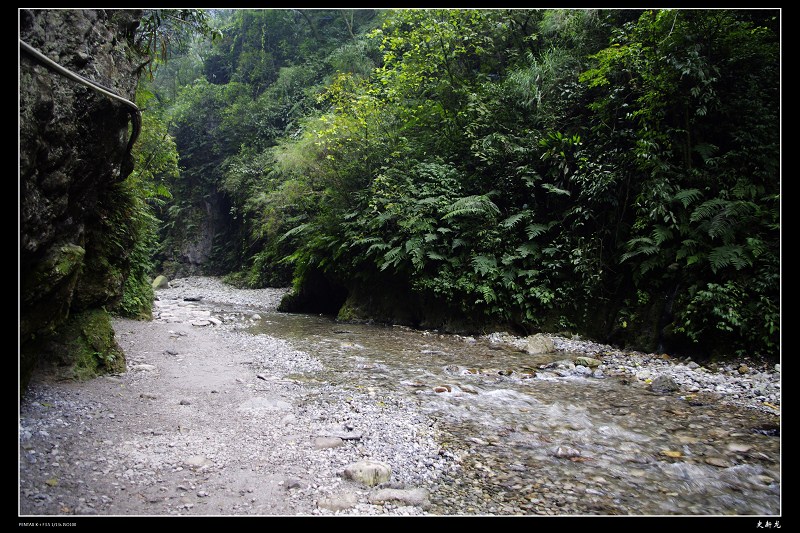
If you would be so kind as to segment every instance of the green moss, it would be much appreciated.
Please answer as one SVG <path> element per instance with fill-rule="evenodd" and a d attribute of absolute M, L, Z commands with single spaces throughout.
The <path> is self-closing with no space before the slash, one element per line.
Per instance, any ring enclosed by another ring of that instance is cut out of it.
<path fill-rule="evenodd" d="M 37 263 L 31 268 L 22 272 L 21 281 L 21 294 L 24 301 L 36 301 L 44 295 L 53 293 L 60 285 L 67 285 L 73 287 L 81 268 L 85 254 L 84 248 L 74 244 L 67 244 L 54 249 L 41 261 Z"/>
<path fill-rule="evenodd" d="M 85 254 L 85 250 L 80 246 L 72 244 L 67 244 L 58 249 L 59 253 L 55 257 L 55 277 L 58 279 L 71 275 L 79 268 Z"/>
<path fill-rule="evenodd" d="M 344 322 L 357 322 L 366 320 L 370 318 L 360 307 L 355 299 L 350 296 L 341 307 L 337 315 L 337 320 Z"/>
<path fill-rule="evenodd" d="M 126 369 L 124 354 L 116 342 L 109 314 L 103 309 L 93 309 L 71 316 L 54 337 L 50 340 L 46 357 L 59 368 L 59 372 L 66 377 L 83 380 L 92 378 L 100 374 L 122 372 Z"/>

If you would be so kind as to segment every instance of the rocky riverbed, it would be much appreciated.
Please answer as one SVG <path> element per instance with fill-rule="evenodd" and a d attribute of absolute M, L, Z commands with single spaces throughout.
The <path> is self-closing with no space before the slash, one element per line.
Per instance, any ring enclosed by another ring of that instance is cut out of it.
<path fill-rule="evenodd" d="M 157 292 L 152 323 L 117 319 L 114 327 L 129 364 L 125 373 L 84 382 L 63 381 L 53 368 L 41 368 L 20 403 L 20 515 L 178 515 L 387 516 L 533 514 L 637 514 L 635 504 L 616 497 L 595 478 L 566 483 L 545 477 L 535 483 L 515 479 L 514 471 L 526 468 L 511 457 L 503 465 L 502 453 L 478 462 L 470 447 L 499 449 L 497 439 L 518 440 L 526 428 L 513 428 L 502 435 L 475 435 L 468 445 L 452 443 L 452 427 L 429 409 L 421 409 L 418 397 L 398 389 L 334 379 L 316 354 L 276 335 L 252 334 L 254 326 L 268 322 L 284 292 L 277 289 L 239 290 L 211 278 L 185 278 Z M 780 367 L 751 359 L 708 366 L 659 354 L 631 353 L 580 339 L 546 336 L 554 351 L 552 360 L 527 373 L 506 371 L 495 378 L 590 383 L 614 380 L 630 383 L 631 404 L 638 395 L 653 394 L 688 406 L 715 403 L 753 414 L 764 434 L 766 449 L 775 450 L 780 420 Z M 717 437 L 733 435 L 723 451 L 713 449 L 713 439 L 683 436 L 684 451 L 667 450 L 667 457 L 689 473 L 702 474 L 709 465 L 736 473 L 747 467 L 745 489 L 768 498 L 752 515 L 770 508 L 780 485 L 780 464 L 754 455 L 760 443 L 736 430 L 716 430 Z M 530 340 L 497 333 L 481 338 L 446 336 L 449 343 L 499 345 L 524 354 Z M 573 465 L 592 460 L 591 453 L 555 443 L 547 448 L 548 454 Z M 464 392 L 465 397 L 478 397 L 467 386 L 440 385 L 417 392 L 435 399 Z M 523 496 L 498 498 L 487 487 L 499 476 L 510 493 Z M 472 369 L 446 365 L 463 379 L 473 379 Z M 340 342 L 342 353 L 358 352 L 358 343 Z M 597 499 L 593 508 L 580 499 L 581 494 Z M 356 359 L 379 375 L 381 367 Z"/>

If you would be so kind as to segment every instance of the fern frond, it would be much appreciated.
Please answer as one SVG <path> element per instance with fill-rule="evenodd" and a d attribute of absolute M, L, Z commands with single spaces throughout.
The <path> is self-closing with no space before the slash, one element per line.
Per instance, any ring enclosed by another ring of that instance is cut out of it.
<path fill-rule="evenodd" d="M 527 257 L 531 255 L 537 255 L 539 250 L 539 246 L 534 243 L 525 243 L 516 248 L 516 250 L 520 255 L 523 258 Z"/>
<path fill-rule="evenodd" d="M 446 220 L 454 217 L 467 215 L 472 216 L 478 216 L 493 217 L 501 213 L 499 209 L 486 195 L 474 195 L 465 197 L 458 199 L 449 206 L 447 211 L 442 218 Z"/>
<path fill-rule="evenodd" d="M 381 271 L 385 270 L 390 266 L 396 266 L 406 255 L 404 251 L 402 246 L 396 246 L 390 250 L 384 255 L 384 259 L 383 263 L 379 267 Z"/>
<path fill-rule="evenodd" d="M 292 237 L 305 233 L 314 225 L 311 223 L 303 223 L 289 230 L 282 235 L 278 240 L 278 242 L 281 242 Z"/>
<path fill-rule="evenodd" d="M 702 197 L 702 193 L 697 189 L 685 189 L 678 191 L 673 197 L 673 201 L 680 201 L 684 207 L 687 207 L 698 199 Z"/>
<path fill-rule="evenodd" d="M 523 212 L 516 213 L 510 216 L 501 222 L 500 225 L 505 228 L 511 229 L 520 221 L 526 218 L 530 214 L 526 211 L 521 211 Z"/>
<path fill-rule="evenodd" d="M 472 265 L 475 272 L 484 276 L 493 271 L 497 269 L 497 260 L 495 257 L 480 255 L 476 256 L 472 259 Z"/>
<path fill-rule="evenodd" d="M 713 198 L 715 199 L 708 200 L 699 205 L 692 213 L 690 217 L 690 222 L 696 222 L 707 219 L 717 213 L 727 205 L 731 201 L 719 198 Z"/>
<path fill-rule="evenodd" d="M 357 239 L 350 244 L 351 249 L 353 247 L 367 245 L 376 243 L 383 242 L 383 239 L 379 237 L 363 237 L 365 238 Z"/>
<path fill-rule="evenodd" d="M 364 254 L 368 256 L 371 255 L 375 252 L 381 252 L 391 247 L 389 246 L 391 245 L 384 243 L 377 243 L 370 246 Z"/>
<path fill-rule="evenodd" d="M 652 236 L 652 240 L 655 245 L 660 245 L 673 237 L 673 233 L 670 229 L 663 226 L 657 226 L 653 229 Z"/>
<path fill-rule="evenodd" d="M 552 226 L 552 224 L 547 224 L 531 223 L 526 228 L 526 233 L 529 239 L 533 239 L 538 236 L 543 234 L 549 230 Z"/>
<path fill-rule="evenodd" d="M 540 185 L 548 192 L 554 194 L 567 196 L 571 196 L 571 192 L 567 190 L 559 188 L 551 184 L 544 183 Z"/>
<path fill-rule="evenodd" d="M 719 270 L 732 265 L 737 271 L 752 265 L 752 260 L 748 258 L 742 246 L 738 245 L 725 245 L 714 248 L 709 254 L 708 258 L 713 272 L 715 273 Z"/>

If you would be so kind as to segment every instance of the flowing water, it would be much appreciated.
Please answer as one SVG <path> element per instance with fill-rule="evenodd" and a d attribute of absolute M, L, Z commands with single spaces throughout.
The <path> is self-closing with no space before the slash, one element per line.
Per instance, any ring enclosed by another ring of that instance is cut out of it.
<path fill-rule="evenodd" d="M 546 378 L 536 372 L 540 365 L 570 356 L 564 353 L 532 356 L 485 340 L 392 327 L 336 323 L 323 317 L 263 312 L 263 318 L 251 332 L 282 338 L 321 360 L 325 369 L 312 376 L 293 376 L 308 383 L 325 382 L 381 395 L 401 394 L 416 398 L 422 411 L 435 420 L 443 436 L 442 446 L 462 460 L 463 471 L 457 478 L 444 480 L 432 496 L 433 512 L 450 512 L 457 506 L 464 513 L 511 514 L 772 515 L 780 513 L 780 439 L 763 429 L 775 424 L 775 418 L 753 410 L 733 408 L 710 396 L 689 403 L 677 394 L 660 395 L 618 377 L 600 379 L 589 377 Z"/>

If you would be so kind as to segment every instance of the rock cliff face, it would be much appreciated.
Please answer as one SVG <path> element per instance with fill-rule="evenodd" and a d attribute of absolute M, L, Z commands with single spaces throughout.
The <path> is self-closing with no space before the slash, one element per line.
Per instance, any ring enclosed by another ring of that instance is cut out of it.
<path fill-rule="evenodd" d="M 116 224 L 121 217 L 115 214 L 119 183 L 127 177 L 132 167 L 127 148 L 130 124 L 128 111 L 122 104 L 39 65 L 23 52 L 20 56 L 20 366 L 23 389 L 39 357 L 51 355 L 78 375 L 89 370 L 124 369 L 124 360 L 114 341 L 106 310 L 119 299 L 128 268 L 128 251 L 132 247 Z M 20 10 L 20 39 L 71 71 L 102 84 L 128 100 L 134 100 L 140 57 L 133 51 L 130 42 L 139 23 L 139 12 L 116 10 L 26 10 Z"/>

